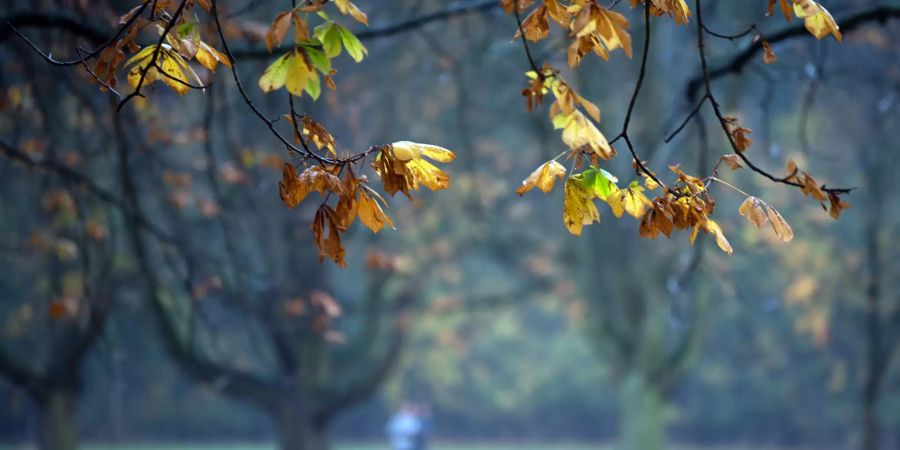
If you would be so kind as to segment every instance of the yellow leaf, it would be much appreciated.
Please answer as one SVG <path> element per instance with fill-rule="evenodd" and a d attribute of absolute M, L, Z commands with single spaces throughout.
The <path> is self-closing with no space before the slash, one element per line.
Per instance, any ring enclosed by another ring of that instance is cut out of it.
<path fill-rule="evenodd" d="M 385 192 L 392 195 L 399 191 L 410 197 L 409 190 L 419 190 L 419 185 L 423 185 L 433 190 L 446 189 L 450 184 L 450 179 L 447 174 L 426 160 L 425 157 L 441 162 L 451 162 L 456 158 L 452 151 L 436 146 L 405 141 L 400 141 L 383 148 L 373 163 L 374 168 L 383 181 Z"/>
<path fill-rule="evenodd" d="M 565 167 L 560 164 L 557 161 L 553 160 L 545 163 L 539 167 L 526 178 L 515 192 L 520 196 L 532 189 L 536 187 L 547 194 L 553 189 L 556 179 L 565 177 L 566 171 Z"/>
<path fill-rule="evenodd" d="M 385 214 L 377 199 L 364 189 L 360 189 L 358 212 L 360 220 L 363 224 L 375 233 L 378 233 L 385 225 L 393 227 L 393 223 L 390 217 Z"/>
<path fill-rule="evenodd" d="M 566 181 L 563 217 L 565 225 L 570 233 L 574 235 L 581 235 L 583 226 L 600 221 L 600 214 L 593 201 L 594 194 L 592 190 L 585 189 L 576 181 L 570 178 Z"/>
<path fill-rule="evenodd" d="M 429 162 L 423 159 L 413 159 L 405 163 L 415 182 L 413 190 L 418 188 L 419 183 L 432 190 L 440 190 L 449 188 L 450 184 L 450 178 L 446 173 Z"/>
<path fill-rule="evenodd" d="M 607 197 L 606 201 L 612 209 L 614 215 L 619 219 L 626 212 L 630 215 L 636 218 L 641 218 L 645 213 L 648 207 L 652 206 L 651 202 L 643 193 L 644 188 L 636 184 L 633 184 L 625 189 L 621 189 L 612 193 Z"/>
<path fill-rule="evenodd" d="M 355 19 L 356 21 L 368 26 L 368 20 L 366 14 L 359 10 L 357 6 L 348 0 L 335 0 L 336 5 L 343 15 L 349 15 Z"/>
<path fill-rule="evenodd" d="M 839 30 L 839 27 L 831 15 L 826 9 L 816 2 L 812 0 L 793 0 L 793 7 L 796 17 L 804 19 L 805 28 L 818 39 L 822 39 L 830 34 L 834 36 L 837 41 L 842 41 L 842 35 Z"/>
<path fill-rule="evenodd" d="M 711 219 L 707 219 L 704 224 L 704 227 L 706 231 L 714 235 L 717 244 L 721 250 L 730 255 L 733 254 L 733 249 L 729 242 L 722 231 L 719 225 L 715 221 Z"/>
<path fill-rule="evenodd" d="M 439 162 L 448 163 L 455 160 L 455 154 L 449 150 L 438 146 L 407 141 L 399 141 L 392 144 L 395 155 L 402 161 L 407 161 L 411 159 L 417 159 L 424 156 Z"/>
<path fill-rule="evenodd" d="M 314 75 L 313 70 L 308 64 L 303 53 L 298 51 L 294 51 L 288 61 L 288 67 L 285 82 L 286 89 L 292 94 L 296 96 L 302 96 L 303 91 L 306 87 L 312 75 Z"/>
<path fill-rule="evenodd" d="M 196 60 L 210 71 L 215 71 L 219 63 L 221 63 L 227 67 L 231 67 L 231 63 L 227 56 L 217 50 L 211 46 L 201 41 L 197 52 L 195 56 Z"/>
<path fill-rule="evenodd" d="M 190 90 L 190 85 L 194 80 L 198 84 L 202 84 L 196 74 L 182 57 L 167 44 L 163 44 L 159 47 L 152 45 L 144 48 L 133 56 L 125 63 L 125 67 L 132 65 L 127 74 L 127 79 L 132 88 L 136 89 L 141 82 L 142 73 L 146 72 L 143 76 L 143 86 L 149 85 L 156 81 L 161 81 L 182 95 Z M 155 62 L 153 56 L 156 52 Z"/>
<path fill-rule="evenodd" d="M 561 114 L 554 117 L 553 121 L 555 129 L 562 129 L 562 141 L 574 151 L 577 151 L 583 148 L 587 148 L 599 157 L 606 160 L 611 159 L 616 153 L 614 149 L 610 146 L 606 138 L 588 118 L 577 109 L 568 114 Z"/>
<path fill-rule="evenodd" d="M 658 16 L 666 14 L 674 18 L 677 24 L 687 24 L 691 16 L 691 12 L 684 0 L 648 0 L 651 13 Z M 644 0 L 631 0 L 631 6 L 635 7 L 646 1 Z"/>

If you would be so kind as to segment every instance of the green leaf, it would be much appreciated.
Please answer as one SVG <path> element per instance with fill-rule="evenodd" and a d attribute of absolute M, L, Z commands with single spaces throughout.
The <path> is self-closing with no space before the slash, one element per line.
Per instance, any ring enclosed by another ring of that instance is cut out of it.
<path fill-rule="evenodd" d="M 317 100 L 319 98 L 321 91 L 321 81 L 319 75 L 314 72 L 310 72 L 310 76 L 309 76 L 305 90 L 310 96 L 313 100 Z"/>
<path fill-rule="evenodd" d="M 610 194 L 619 190 L 616 184 L 617 178 L 606 170 L 597 168 L 592 166 L 575 177 L 584 189 L 592 191 L 596 197 L 605 201 Z"/>
<path fill-rule="evenodd" d="M 263 92 L 269 93 L 268 92 L 279 89 L 285 84 L 288 74 L 290 56 L 293 52 L 288 52 L 277 59 L 268 67 L 260 78 L 258 83 Z"/>
<path fill-rule="evenodd" d="M 328 74 L 331 69 L 331 65 L 330 58 L 324 53 L 320 50 L 316 48 L 312 47 L 304 46 L 304 49 L 311 62 L 316 66 L 320 72 L 324 74 Z"/>
<path fill-rule="evenodd" d="M 335 24 L 334 26 L 337 28 L 340 34 L 340 38 L 344 47 L 353 60 L 358 63 L 367 55 L 367 49 L 350 30 L 342 26 Z"/>
<path fill-rule="evenodd" d="M 328 23 L 317 26 L 314 30 L 314 36 L 322 45 L 325 55 L 329 58 L 334 58 L 340 55 L 342 48 L 340 32 L 332 21 Z"/>

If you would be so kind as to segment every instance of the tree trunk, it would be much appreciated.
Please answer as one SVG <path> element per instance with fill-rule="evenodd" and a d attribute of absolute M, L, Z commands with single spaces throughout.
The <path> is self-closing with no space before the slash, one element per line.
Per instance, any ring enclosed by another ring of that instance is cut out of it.
<path fill-rule="evenodd" d="M 76 450 L 77 444 L 76 393 L 71 389 L 52 387 L 41 393 L 38 402 L 40 420 L 38 434 L 39 450 Z"/>
<path fill-rule="evenodd" d="M 642 375 L 636 374 L 629 374 L 622 384 L 620 406 L 620 449 L 625 450 L 662 450 L 665 446 L 665 439 L 666 415 L 664 398 L 660 387 L 647 383 Z"/>
<path fill-rule="evenodd" d="M 279 410 L 276 414 L 277 425 L 279 434 L 279 450 L 329 450 L 330 447 L 324 425 L 317 424 L 310 414 L 295 406 L 287 406 Z"/>
<path fill-rule="evenodd" d="M 863 450 L 878 450 L 878 430 L 876 410 L 876 404 L 873 400 L 866 398 L 863 403 Z"/>

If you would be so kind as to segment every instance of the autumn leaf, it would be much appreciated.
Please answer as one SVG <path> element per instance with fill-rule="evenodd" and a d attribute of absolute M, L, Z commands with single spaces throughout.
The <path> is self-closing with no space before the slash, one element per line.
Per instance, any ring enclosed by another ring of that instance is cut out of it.
<path fill-rule="evenodd" d="M 301 118 L 302 134 L 306 136 L 316 145 L 318 149 L 327 148 L 330 153 L 334 156 L 337 156 L 335 149 L 335 141 L 333 137 L 327 129 L 307 115 L 303 115 Z"/>
<path fill-rule="evenodd" d="M 554 159 L 543 164 L 539 167 L 526 178 L 515 192 L 520 196 L 532 189 L 536 187 L 545 193 L 549 193 L 553 188 L 557 178 L 564 178 L 566 173 L 565 167 L 560 164 Z"/>
<path fill-rule="evenodd" d="M 450 150 L 434 145 L 417 143 L 408 141 L 397 141 L 390 146 L 394 149 L 395 155 L 402 161 L 409 161 L 426 157 L 439 162 L 448 163 L 455 160 L 455 154 Z"/>
<path fill-rule="evenodd" d="M 581 7 L 575 6 L 570 10 L 577 13 L 570 27 L 576 39 L 569 45 L 568 56 L 569 67 L 576 67 L 581 61 L 584 55 L 592 51 L 606 61 L 609 57 L 609 53 L 617 49 L 621 48 L 630 59 L 632 55 L 632 46 L 631 37 L 627 30 L 629 23 L 625 16 L 602 7 L 595 2 L 591 2 Z"/>
<path fill-rule="evenodd" d="M 614 149 L 610 146 L 606 138 L 588 118 L 584 114 L 576 110 L 568 114 L 561 114 L 554 117 L 553 124 L 556 129 L 562 129 L 562 141 L 574 151 L 579 151 L 583 149 L 588 149 L 602 159 L 607 160 L 612 158 L 616 153 Z"/>
<path fill-rule="evenodd" d="M 344 260 L 345 254 L 345 250 L 342 245 L 340 235 L 341 229 L 338 223 L 335 212 L 329 205 L 322 205 L 317 210 L 311 226 L 315 242 L 319 251 L 320 261 L 327 257 L 331 259 L 341 267 L 348 266 Z"/>
<path fill-rule="evenodd" d="M 455 159 L 455 155 L 452 151 L 436 146 L 406 141 L 399 141 L 383 148 L 373 163 L 376 172 L 382 179 L 385 192 L 392 195 L 399 191 L 411 198 L 409 190 L 418 190 L 421 184 L 432 190 L 447 189 L 450 184 L 450 178 L 446 173 L 429 162 L 426 158 L 441 162 L 450 162 Z"/>
<path fill-rule="evenodd" d="M 596 206 L 593 201 L 594 193 L 590 190 L 586 189 L 576 180 L 571 178 L 566 182 L 565 189 L 565 195 L 563 215 L 563 220 L 567 229 L 571 234 L 580 236 L 584 225 L 590 225 L 591 223 L 600 221 L 600 215 Z"/>
<path fill-rule="evenodd" d="M 802 184 L 801 191 L 806 195 L 811 196 L 818 201 L 823 202 L 826 200 L 826 196 L 823 190 L 819 186 L 815 179 L 807 172 L 803 172 Z"/>
<path fill-rule="evenodd" d="M 726 164 L 731 171 L 742 169 L 743 165 L 739 156 L 735 154 L 731 154 L 725 155 L 719 159 Z"/>
<path fill-rule="evenodd" d="M 526 10 L 534 4 L 535 0 L 500 0 L 500 4 L 505 13 L 509 14 L 518 9 L 519 12 Z"/>
<path fill-rule="evenodd" d="M 343 196 L 345 190 L 341 182 L 337 177 L 318 165 L 309 167 L 298 176 L 296 170 L 293 165 L 289 163 L 285 163 L 283 167 L 283 178 L 279 185 L 279 192 L 283 202 L 290 208 L 294 207 L 304 200 L 307 195 L 312 192 L 318 192 L 322 194 L 329 192 Z"/>
<path fill-rule="evenodd" d="M 335 4 L 338 8 L 341 13 L 345 15 L 349 15 L 358 22 L 368 26 L 368 20 L 366 14 L 361 11 L 355 4 L 348 0 L 334 0 Z"/>
<path fill-rule="evenodd" d="M 837 41 L 842 41 L 842 35 L 837 24 L 831 15 L 826 9 L 816 2 L 812 0 L 793 0 L 793 4 L 794 14 L 799 18 L 803 18 L 806 29 L 818 39 L 822 39 L 830 34 L 834 36 Z"/>
<path fill-rule="evenodd" d="M 215 71 L 219 63 L 223 64 L 227 67 L 232 67 L 232 63 L 227 56 L 204 42 L 200 41 L 198 50 L 195 55 L 195 59 L 206 68 L 211 71 Z"/>
<path fill-rule="evenodd" d="M 670 212 L 667 208 L 665 202 L 660 202 L 654 201 L 653 206 L 642 217 L 639 229 L 639 235 L 646 238 L 655 239 L 661 233 L 670 238 L 674 225 L 670 217 Z"/>
<path fill-rule="evenodd" d="M 563 28 L 568 28 L 571 17 L 566 7 L 558 2 L 560 0 L 543 0 L 544 8 L 546 6 L 549 16 Z"/>
<path fill-rule="evenodd" d="M 522 22 L 521 27 L 521 31 L 517 31 L 513 38 L 518 38 L 523 31 L 526 39 L 530 41 L 535 42 L 545 39 L 549 34 L 549 25 L 548 12 L 546 6 L 540 6 L 530 13 Z"/>
<path fill-rule="evenodd" d="M 731 117 L 725 117 L 723 120 L 730 135 L 736 149 L 741 152 L 749 149 L 752 144 L 752 140 L 748 135 L 752 133 L 752 130 L 740 126 L 737 118 Z"/>
<path fill-rule="evenodd" d="M 700 179 L 686 173 L 677 165 L 669 166 L 670 170 L 677 175 L 680 183 L 682 183 L 687 190 L 694 194 L 700 193 L 706 190 L 706 184 Z"/>
<path fill-rule="evenodd" d="M 759 228 L 762 228 L 768 221 L 767 215 L 763 208 L 765 204 L 760 200 L 757 197 L 749 196 L 742 203 L 739 208 L 740 215 L 746 217 L 748 220 Z"/>
<path fill-rule="evenodd" d="M 125 62 L 125 67 L 131 66 L 127 73 L 127 79 L 132 89 L 137 89 L 141 82 L 141 78 L 143 73 L 143 85 L 147 86 L 156 81 L 161 81 L 181 95 L 187 93 L 191 88 L 191 83 L 202 85 L 201 80 L 180 54 L 167 44 L 161 44 L 160 46 L 152 45 L 145 47 Z M 153 61 L 155 53 L 157 58 Z"/>
<path fill-rule="evenodd" d="M 643 193 L 644 188 L 635 181 L 630 184 L 627 188 L 619 190 L 610 194 L 606 199 L 615 216 L 619 219 L 626 212 L 633 217 L 640 219 L 645 213 L 648 207 L 652 206 L 651 202 Z"/>
<path fill-rule="evenodd" d="M 733 254 L 733 249 L 720 227 L 713 219 L 707 219 L 704 223 L 704 227 L 705 231 L 713 235 L 719 248 L 724 252 L 730 255 Z"/>
<path fill-rule="evenodd" d="M 779 212 L 770 206 L 766 206 L 766 214 L 776 235 L 784 242 L 788 242 L 793 239 L 793 232 L 791 227 L 784 219 Z"/>
<path fill-rule="evenodd" d="M 789 3 L 789 0 L 768 0 L 766 15 L 770 16 L 774 15 L 776 2 L 779 4 L 781 10 L 788 22 L 792 21 L 792 9 Z"/>
<path fill-rule="evenodd" d="M 798 175 L 798 168 L 796 163 L 792 160 L 788 160 L 786 164 L 786 173 L 785 180 L 788 181 L 798 183 L 800 182 Z"/>
<path fill-rule="evenodd" d="M 291 19 L 294 14 L 293 11 L 284 11 L 277 14 L 273 22 L 265 34 L 265 45 L 270 52 L 282 43 L 291 24 Z"/>
<path fill-rule="evenodd" d="M 771 64 L 776 63 L 777 57 L 770 43 L 766 41 L 762 41 L 762 45 L 764 52 L 763 59 L 766 64 Z"/>
<path fill-rule="evenodd" d="M 360 221 L 367 227 L 375 233 L 377 233 L 385 226 L 393 227 L 393 223 L 390 217 L 385 214 L 379 201 L 384 204 L 386 202 L 377 193 L 367 188 L 359 190 L 359 200 L 358 213 Z"/>
<path fill-rule="evenodd" d="M 659 16 L 666 14 L 674 18 L 677 24 L 688 24 L 690 18 L 692 14 L 684 0 L 631 0 L 631 6 L 635 7 L 642 3 L 648 3 L 652 14 Z"/>
<path fill-rule="evenodd" d="M 842 210 L 850 208 L 850 203 L 840 198 L 837 194 L 833 192 L 829 192 L 828 197 L 829 197 L 830 205 L 829 213 L 832 218 L 836 220 L 839 219 Z"/>
<path fill-rule="evenodd" d="M 335 208 L 338 226 L 343 229 L 349 229 L 349 228 L 358 215 L 359 204 L 358 193 L 361 183 L 366 181 L 364 177 L 360 180 L 353 172 L 352 169 L 348 169 L 344 177 L 342 184 L 342 192 L 340 195 L 339 200 Z"/>

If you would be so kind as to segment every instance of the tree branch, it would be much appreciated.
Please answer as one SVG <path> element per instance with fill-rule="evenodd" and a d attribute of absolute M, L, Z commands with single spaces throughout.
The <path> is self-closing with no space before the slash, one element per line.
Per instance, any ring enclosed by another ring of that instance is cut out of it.
<path fill-rule="evenodd" d="M 846 34 L 873 22 L 883 23 L 894 18 L 900 18 L 900 7 L 894 6 L 881 6 L 840 17 L 836 20 L 840 27 L 842 32 Z M 709 70 L 708 79 L 714 80 L 733 73 L 740 73 L 754 58 L 758 54 L 763 51 L 763 40 L 754 43 L 742 52 L 733 57 L 730 61 Z M 794 26 L 788 27 L 778 32 L 768 35 L 765 41 L 772 44 L 798 37 L 805 36 L 809 34 L 802 22 Z M 704 74 L 699 74 L 687 83 L 686 94 L 688 99 L 694 99 L 698 91 L 704 85 Z"/>

